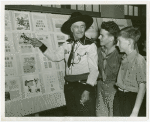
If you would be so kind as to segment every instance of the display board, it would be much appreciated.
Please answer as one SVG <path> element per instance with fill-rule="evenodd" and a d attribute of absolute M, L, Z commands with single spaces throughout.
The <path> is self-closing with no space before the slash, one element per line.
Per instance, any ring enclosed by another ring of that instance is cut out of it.
<path fill-rule="evenodd" d="M 64 90 L 64 85 L 65 65 L 64 61 L 58 62 L 53 62 L 43 55 L 39 48 L 35 48 L 31 45 L 25 42 L 27 41 L 20 37 L 23 33 L 29 37 L 34 38 L 38 38 L 42 42 L 49 48 L 55 50 L 68 39 L 68 35 L 63 34 L 60 30 L 63 23 L 68 19 L 69 15 L 54 15 L 46 13 L 25 12 L 21 11 L 22 12 L 16 11 L 7 11 L 6 9 L 5 14 L 5 117 L 16 116 L 22 116 L 30 114 L 65 105 Z"/>
<path fill-rule="evenodd" d="M 64 85 L 65 65 L 64 61 L 58 62 L 53 62 L 43 55 L 39 48 L 35 48 L 31 45 L 27 43 L 23 38 L 21 38 L 22 32 L 29 37 L 34 38 L 38 38 L 42 42 L 49 48 L 55 50 L 65 42 L 69 37 L 69 36 L 62 33 L 60 29 L 61 29 L 62 24 L 71 16 L 67 15 L 63 15 L 46 13 L 15 11 L 11 11 L 5 10 L 5 70 L 5 116 L 7 117 L 16 116 L 14 117 L 22 116 L 35 113 L 46 110 L 62 106 L 66 104 L 64 94 Z M 94 38 L 93 36 L 98 34 L 98 30 L 100 27 L 101 22 L 107 20 L 102 18 L 93 18 L 94 21 L 92 25 L 87 31 L 86 36 L 90 38 Z M 129 25 L 128 20 L 115 20 L 120 27 Z"/>

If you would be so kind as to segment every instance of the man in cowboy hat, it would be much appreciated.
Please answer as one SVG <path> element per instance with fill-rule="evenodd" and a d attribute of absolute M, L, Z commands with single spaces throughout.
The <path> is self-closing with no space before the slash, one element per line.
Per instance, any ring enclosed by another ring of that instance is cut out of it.
<path fill-rule="evenodd" d="M 97 61 L 98 63 L 97 48 L 94 42 L 90 39 L 85 36 L 85 31 L 92 25 L 93 21 L 92 17 L 91 17 L 87 15 L 82 15 L 82 14 L 78 12 L 74 12 L 68 20 L 63 24 L 61 29 L 63 33 L 70 35 L 70 39 L 69 39 L 61 46 L 55 52 L 48 48 L 38 40 L 34 38 L 31 44 L 35 47 L 39 47 L 43 54 L 51 60 L 54 61 L 60 61 L 64 59 L 65 59 L 66 65 L 66 71 L 64 91 L 66 100 L 66 104 L 68 112 L 68 116 L 95 116 L 95 103 L 96 105 L 95 98 L 95 85 L 97 84 L 98 70 Z"/>

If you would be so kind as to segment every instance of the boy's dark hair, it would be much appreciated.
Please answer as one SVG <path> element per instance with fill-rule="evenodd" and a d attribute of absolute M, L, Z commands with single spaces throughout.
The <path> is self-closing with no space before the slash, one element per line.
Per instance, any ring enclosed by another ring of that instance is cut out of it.
<path fill-rule="evenodd" d="M 124 38 L 128 39 L 132 39 L 134 42 L 134 48 L 137 43 L 141 35 L 141 33 L 139 29 L 132 26 L 127 26 L 129 27 L 126 27 L 122 29 L 121 30 L 118 35 L 118 36 L 122 36 Z"/>
<path fill-rule="evenodd" d="M 104 29 L 109 32 L 110 35 L 114 36 L 114 44 L 117 44 L 117 35 L 120 30 L 118 25 L 113 21 L 110 21 L 106 22 L 102 22 L 101 27 L 103 29 Z"/>

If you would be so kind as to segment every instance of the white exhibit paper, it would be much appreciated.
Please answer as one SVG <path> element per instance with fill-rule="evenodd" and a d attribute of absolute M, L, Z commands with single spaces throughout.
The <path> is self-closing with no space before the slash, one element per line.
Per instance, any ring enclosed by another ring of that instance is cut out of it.
<path fill-rule="evenodd" d="M 16 59 L 15 55 L 5 55 L 5 76 L 7 77 L 16 76 L 17 75 L 16 66 L 17 68 Z"/>
<path fill-rule="evenodd" d="M 29 12 L 22 12 L 14 11 L 13 14 L 14 18 L 14 22 L 15 28 L 13 29 L 20 31 L 20 30 L 27 31 L 31 31 L 31 24 L 30 19 Z"/>
<path fill-rule="evenodd" d="M 5 31 L 11 31 L 12 30 L 11 19 L 10 15 L 10 11 L 7 11 L 6 9 L 5 14 Z"/>
<path fill-rule="evenodd" d="M 51 72 L 53 71 L 50 72 L 45 74 L 43 74 L 44 79 L 45 91 L 46 93 L 50 93 L 54 92 L 59 91 L 59 85 L 57 77 L 58 77 L 56 73 L 54 72 L 56 71 Z"/>
<path fill-rule="evenodd" d="M 40 83 L 41 80 L 38 75 L 27 75 L 29 76 L 24 76 L 22 77 L 23 81 L 24 92 L 25 94 L 25 98 L 30 97 L 36 96 L 42 94 L 41 87 L 41 81 Z"/>
<path fill-rule="evenodd" d="M 5 101 L 17 99 L 20 99 L 21 97 L 21 91 L 19 90 L 21 90 L 20 86 L 20 82 L 18 77 L 12 77 L 10 78 L 6 78 L 5 81 Z"/>
<path fill-rule="evenodd" d="M 34 54 L 32 55 L 21 55 L 21 62 L 22 74 L 27 74 L 25 75 L 29 74 L 27 75 L 34 73 L 38 72 L 37 71 L 37 65 L 36 61 L 37 63 L 36 58 Z"/>
<path fill-rule="evenodd" d="M 28 53 L 29 54 L 34 53 L 35 49 L 34 48 L 30 43 L 30 39 L 28 40 L 21 37 L 21 35 L 24 33 L 15 33 L 13 34 L 14 40 L 15 44 L 16 42 L 17 47 L 17 51 L 24 54 L 24 53 Z M 32 33 L 24 32 L 25 35 L 30 38 L 34 38 L 33 37 Z"/>
<path fill-rule="evenodd" d="M 32 18 L 33 30 L 37 32 L 46 31 L 48 31 L 48 27 L 46 15 L 45 14 L 37 13 L 32 13 Z"/>
<path fill-rule="evenodd" d="M 15 50 L 13 41 L 12 34 L 10 33 L 5 33 L 5 54 L 11 54 L 15 53 Z"/>

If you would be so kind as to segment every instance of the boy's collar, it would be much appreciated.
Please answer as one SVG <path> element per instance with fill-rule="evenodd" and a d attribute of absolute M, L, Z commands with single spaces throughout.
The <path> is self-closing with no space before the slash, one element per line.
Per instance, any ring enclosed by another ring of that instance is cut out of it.
<path fill-rule="evenodd" d="M 108 55 L 112 53 L 112 51 L 113 53 L 116 48 L 116 46 L 114 45 L 110 48 L 109 52 L 107 52 L 107 48 L 103 46 L 101 49 L 104 54 L 105 52 L 105 55 Z"/>
<path fill-rule="evenodd" d="M 123 60 L 126 59 L 129 61 L 130 61 L 135 58 L 135 57 L 137 53 L 137 52 L 138 51 L 134 50 L 128 55 L 124 54 L 124 56 L 122 58 Z"/>

